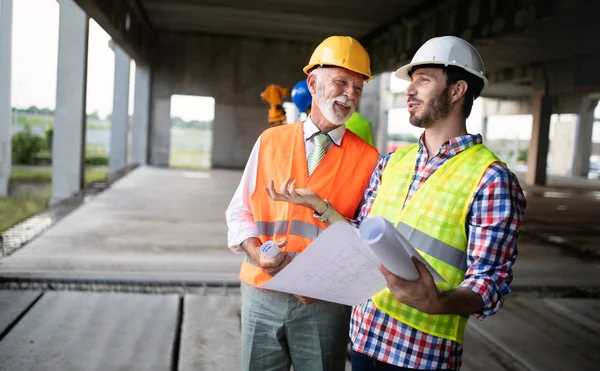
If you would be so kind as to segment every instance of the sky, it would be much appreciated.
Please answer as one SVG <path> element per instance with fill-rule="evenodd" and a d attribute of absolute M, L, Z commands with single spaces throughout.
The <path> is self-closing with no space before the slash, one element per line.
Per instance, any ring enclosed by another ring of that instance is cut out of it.
<path fill-rule="evenodd" d="M 56 102 L 56 87 L 58 44 L 59 3 L 55 0 L 13 0 L 12 81 L 12 107 L 25 108 L 33 105 L 38 107 L 54 109 Z M 88 52 L 87 101 L 86 113 L 98 112 L 101 118 L 112 112 L 114 76 L 114 53 L 109 46 L 110 37 L 94 20 L 90 20 Z M 180 117 L 187 121 L 194 119 L 201 120 L 212 120 L 214 116 L 214 99 L 209 97 L 196 97 L 174 96 L 172 103 L 172 115 Z M 129 113 L 133 114 L 133 107 L 135 72 L 135 63 L 132 59 L 130 74 L 130 88 Z"/>
<path fill-rule="evenodd" d="M 32 105 L 54 109 L 56 101 L 56 87 L 58 40 L 59 6 L 57 0 L 13 0 L 12 105 L 19 108 L 26 108 Z M 88 55 L 87 113 L 98 112 L 101 118 L 112 112 L 114 75 L 114 54 L 108 45 L 110 37 L 95 21 L 90 20 Z M 493 116 L 488 119 L 488 138 L 530 139 L 531 130 L 531 115 L 519 116 Z M 214 98 L 208 97 L 173 96 L 171 115 L 180 117 L 187 121 L 194 119 L 204 121 L 214 119 Z M 405 109 L 390 110 L 388 123 L 390 132 L 394 133 L 398 132 L 420 134 L 420 130 L 411 126 L 408 121 L 408 114 Z M 481 131 L 481 102 L 478 98 L 475 102 L 471 116 L 467 122 L 468 130 L 475 133 Z M 132 61 L 130 75 L 130 88 L 129 111 L 133 113 L 135 62 Z M 393 91 L 403 91 L 406 86 L 405 82 L 392 76 L 391 85 Z M 593 138 L 594 142 L 600 142 L 600 123 L 596 123 Z M 596 116 L 600 118 L 600 104 L 596 111 Z"/>

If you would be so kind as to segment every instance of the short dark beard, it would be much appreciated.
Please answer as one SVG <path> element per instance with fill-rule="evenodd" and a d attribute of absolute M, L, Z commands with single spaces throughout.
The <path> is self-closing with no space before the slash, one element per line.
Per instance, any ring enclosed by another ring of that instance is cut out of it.
<path fill-rule="evenodd" d="M 438 96 L 434 98 L 428 103 L 425 111 L 422 117 L 418 118 L 414 115 L 409 116 L 409 120 L 412 125 L 419 128 L 427 129 L 433 126 L 438 121 L 448 116 L 451 110 L 451 104 L 449 94 L 450 85 L 446 87 Z"/>

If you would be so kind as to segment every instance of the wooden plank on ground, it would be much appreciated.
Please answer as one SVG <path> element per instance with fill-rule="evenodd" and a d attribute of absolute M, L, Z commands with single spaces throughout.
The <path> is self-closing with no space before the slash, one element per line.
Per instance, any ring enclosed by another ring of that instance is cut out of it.
<path fill-rule="evenodd" d="M 241 366 L 241 331 L 239 313 L 241 306 L 241 297 L 237 295 L 230 296 L 220 295 L 203 296 L 199 295 L 186 295 L 184 299 L 184 310 L 179 365 L 179 371 L 231 370 L 238 370 Z"/>
<path fill-rule="evenodd" d="M 17 318 L 22 315 L 33 302 L 38 299 L 41 293 L 36 291 L 0 291 L 0 334 L 4 333 L 7 328 L 12 325 Z"/>
<path fill-rule="evenodd" d="M 40 370 L 42 364 L 45 371 L 81 370 L 116 371 L 126 370 L 135 371 L 171 371 L 174 339 L 177 330 L 179 298 L 177 295 L 153 295 L 110 293 L 48 292 L 40 300 L 0 343 L 0 357 L 3 371 L 27 371 Z"/>

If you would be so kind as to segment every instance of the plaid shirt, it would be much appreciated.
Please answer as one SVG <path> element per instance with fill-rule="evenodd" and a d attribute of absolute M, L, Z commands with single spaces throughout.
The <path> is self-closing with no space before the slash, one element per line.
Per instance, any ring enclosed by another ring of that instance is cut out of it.
<path fill-rule="evenodd" d="M 502 305 L 504 297 L 509 294 L 512 277 L 512 268 L 518 252 L 516 242 L 521 219 L 526 205 L 525 197 L 516 177 L 502 163 L 494 162 L 484 173 L 472 203 L 466 226 L 468 239 L 466 276 L 461 286 L 469 288 L 482 297 L 484 307 L 481 313 L 473 314 L 477 318 L 482 319 L 497 312 Z M 460 369 L 463 346 L 457 342 L 427 334 L 398 321 L 377 308 L 370 299 L 353 309 L 350 330 L 352 349 L 386 363 L 402 367 L 427 370 L 442 369 Z M 474 145 L 482 143 L 481 135 L 466 135 L 449 140 L 442 145 L 438 154 L 428 160 L 422 136 L 419 142 L 419 152 L 411 185 L 405 205 L 425 181 L 443 164 L 457 154 Z M 360 223 L 370 212 L 380 185 L 383 172 L 393 153 L 381 158 L 375 169 L 363 199 L 363 205 L 355 222 Z"/>

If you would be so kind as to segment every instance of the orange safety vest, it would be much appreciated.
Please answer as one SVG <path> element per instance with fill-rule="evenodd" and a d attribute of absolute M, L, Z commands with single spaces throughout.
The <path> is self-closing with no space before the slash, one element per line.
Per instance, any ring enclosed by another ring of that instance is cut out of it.
<path fill-rule="evenodd" d="M 274 201 L 265 193 L 264 189 L 272 179 L 277 189 L 289 175 L 296 182 L 296 187 L 310 189 L 329 202 L 337 211 L 347 218 L 353 218 L 378 160 L 378 152 L 352 132 L 346 130 L 339 147 L 333 144 L 309 178 L 302 122 L 270 128 L 264 131 L 260 140 L 255 192 L 250 196 L 250 207 L 258 230 L 261 243 L 271 240 L 287 239 L 287 245 L 281 250 L 293 254 L 301 253 L 327 226 L 313 217 L 313 210 L 307 207 L 284 202 Z M 254 286 L 258 286 L 268 281 L 272 277 L 263 270 L 247 255 L 241 267 L 240 280 Z"/>

